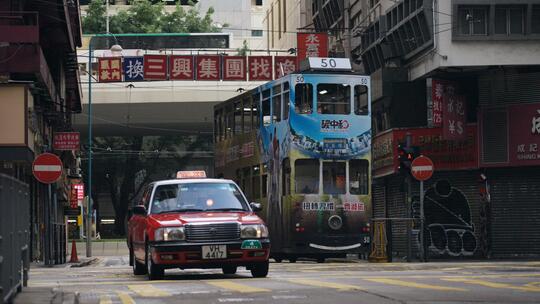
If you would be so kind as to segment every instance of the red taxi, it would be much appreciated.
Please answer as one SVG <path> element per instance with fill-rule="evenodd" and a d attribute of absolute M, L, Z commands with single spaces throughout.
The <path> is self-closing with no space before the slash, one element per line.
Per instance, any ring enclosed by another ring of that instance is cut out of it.
<path fill-rule="evenodd" d="M 130 263 L 136 276 L 147 273 L 150 280 L 163 278 L 165 269 L 174 268 L 222 268 L 224 274 L 234 274 L 239 266 L 246 267 L 254 277 L 264 277 L 268 275 L 270 243 L 267 228 L 264 223 L 254 212 L 260 211 L 261 205 L 254 203 L 249 204 L 239 187 L 231 180 L 206 178 L 203 171 L 180 171 L 177 179 L 154 182 L 146 186 L 141 202 L 133 208 L 133 214 L 128 223 L 128 244 L 130 256 Z"/>

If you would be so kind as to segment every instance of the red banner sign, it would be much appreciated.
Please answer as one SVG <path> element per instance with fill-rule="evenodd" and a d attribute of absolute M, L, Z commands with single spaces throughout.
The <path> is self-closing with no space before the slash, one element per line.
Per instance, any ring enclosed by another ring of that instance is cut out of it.
<path fill-rule="evenodd" d="M 432 79 L 431 88 L 432 114 L 431 115 L 432 127 L 441 127 L 443 124 L 444 98 L 455 95 L 456 93 L 457 84 L 454 82 L 444 80 L 436 79 Z"/>
<path fill-rule="evenodd" d="M 464 131 L 466 120 L 466 112 L 465 97 L 461 95 L 448 95 L 443 97 L 443 138 L 447 140 L 463 140 L 466 136 L 465 129 Z"/>
<path fill-rule="evenodd" d="M 525 165 L 540 165 L 540 103 L 535 103 L 533 104 L 529 104 L 513 105 L 508 108 L 509 126 L 509 161 L 510 165 L 520 166 Z"/>
<path fill-rule="evenodd" d="M 70 202 L 70 208 L 72 208 L 74 209 L 78 207 L 78 189 L 74 186 L 76 185 L 71 185 Z"/>
<path fill-rule="evenodd" d="M 223 56 L 223 80 L 232 80 L 245 81 L 247 77 L 246 68 L 246 57 L 240 56 Z"/>
<path fill-rule="evenodd" d="M 75 184 L 71 185 L 76 189 L 77 189 L 77 199 L 79 200 L 83 200 L 84 198 L 84 184 Z"/>
<path fill-rule="evenodd" d="M 466 125 L 465 129 L 466 137 L 461 140 L 453 141 L 443 139 L 443 132 L 442 128 L 417 128 L 392 130 L 379 134 L 373 138 L 373 165 L 374 177 L 379 177 L 391 174 L 397 171 L 399 163 L 397 157 L 397 146 L 398 142 L 404 142 L 407 132 L 411 133 L 412 141 L 412 145 L 420 147 L 422 154 L 430 158 L 434 163 L 437 170 L 452 170 L 473 169 L 479 167 L 478 156 L 477 125 Z"/>
<path fill-rule="evenodd" d="M 297 68 L 297 64 L 296 57 L 294 56 L 275 56 L 274 59 L 274 64 L 275 70 L 274 75 L 275 79 L 277 79 L 286 75 L 293 73 Z"/>
<path fill-rule="evenodd" d="M 256 80 L 259 81 L 265 81 L 272 80 L 272 56 L 250 56 L 248 60 L 249 73 L 249 77 L 250 81 Z"/>
<path fill-rule="evenodd" d="M 117 57 L 113 57 L 107 58 L 108 57 L 98 58 L 98 78 L 99 82 L 107 82 L 122 81 L 122 71 L 121 58 Z"/>
<path fill-rule="evenodd" d="M 59 132 L 54 134 L 53 139 L 53 148 L 60 151 L 65 150 L 78 150 L 80 146 L 80 136 L 79 132 Z"/>
<path fill-rule="evenodd" d="M 297 33 L 297 48 L 298 60 L 300 61 L 308 57 L 328 57 L 328 33 Z"/>
<path fill-rule="evenodd" d="M 144 55 L 144 80 L 167 80 L 167 55 Z"/>
<path fill-rule="evenodd" d="M 197 56 L 197 80 L 219 80 L 221 71 L 220 66 L 220 56 L 215 56 L 212 55 L 208 56 Z"/>
<path fill-rule="evenodd" d="M 189 55 L 185 56 L 169 56 L 169 74 L 171 80 L 194 80 L 194 57 Z"/>

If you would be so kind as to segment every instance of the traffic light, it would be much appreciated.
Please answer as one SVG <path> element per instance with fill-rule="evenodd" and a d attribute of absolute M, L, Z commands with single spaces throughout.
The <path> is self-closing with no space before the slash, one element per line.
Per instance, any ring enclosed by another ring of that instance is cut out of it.
<path fill-rule="evenodd" d="M 411 164 L 414 159 L 420 155 L 420 151 L 419 147 L 415 146 L 411 146 L 407 147 L 404 143 L 399 143 L 397 148 L 399 165 L 398 168 L 399 173 L 405 175 L 410 174 Z"/>

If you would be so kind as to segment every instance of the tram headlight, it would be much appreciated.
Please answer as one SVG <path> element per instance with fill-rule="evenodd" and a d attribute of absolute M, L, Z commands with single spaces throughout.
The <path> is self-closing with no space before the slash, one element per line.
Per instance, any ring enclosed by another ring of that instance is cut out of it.
<path fill-rule="evenodd" d="M 185 240 L 185 236 L 184 227 L 163 227 L 165 228 L 160 228 L 156 229 L 154 234 L 155 238 L 155 241 L 172 241 Z"/>
<path fill-rule="evenodd" d="M 254 225 L 242 225 L 241 228 L 241 232 L 240 234 L 242 239 L 259 238 L 267 238 L 268 236 L 268 230 L 266 226 L 262 224 L 258 224 Z"/>

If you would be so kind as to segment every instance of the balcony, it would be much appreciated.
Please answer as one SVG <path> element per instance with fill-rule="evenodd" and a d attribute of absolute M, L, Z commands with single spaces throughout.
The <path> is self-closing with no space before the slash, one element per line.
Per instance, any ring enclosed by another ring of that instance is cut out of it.
<path fill-rule="evenodd" d="M 34 12 L 0 11 L 0 42 L 13 44 L 20 43 L 29 43 L 31 44 L 39 42 L 39 32 L 38 13 Z"/>

